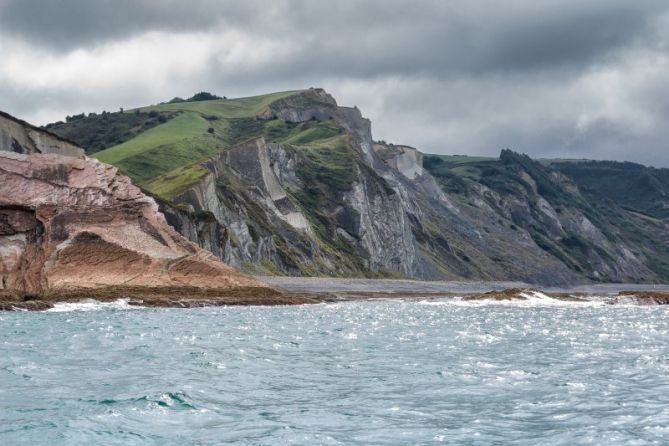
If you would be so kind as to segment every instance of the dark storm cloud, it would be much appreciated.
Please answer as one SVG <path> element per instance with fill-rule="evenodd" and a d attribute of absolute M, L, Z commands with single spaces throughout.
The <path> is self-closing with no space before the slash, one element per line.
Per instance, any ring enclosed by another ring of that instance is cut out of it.
<path fill-rule="evenodd" d="M 0 29 L 36 44 L 63 51 L 109 41 L 126 39 L 137 34 L 157 30 L 175 32 L 206 31 L 214 27 L 237 29 L 253 34 L 278 37 L 298 45 L 295 59 L 290 65 L 268 59 L 267 65 L 282 65 L 285 71 L 335 72 L 347 75 L 410 74 L 418 72 L 441 76 L 456 72 L 474 73 L 501 70 L 523 70 L 562 65 L 575 68 L 607 55 L 609 51 L 647 37 L 649 21 L 662 9 L 662 2 L 597 1 L 583 2 L 494 2 L 430 1 L 420 2 L 398 1 L 343 1 L 333 2 L 291 1 L 280 3 L 248 1 L 240 2 L 205 0 L 178 1 L 171 0 L 0 0 Z"/>
<path fill-rule="evenodd" d="M 371 11 L 364 17 L 374 17 L 373 21 L 358 23 L 354 36 L 349 29 L 344 36 L 334 27 L 327 28 L 331 33 L 328 39 L 321 33 L 318 39 L 312 39 L 302 53 L 301 66 L 316 70 L 320 67 L 338 71 L 351 70 L 359 75 L 386 73 L 404 74 L 423 73 L 438 77 L 460 74 L 476 74 L 503 71 L 518 71 L 548 68 L 558 66 L 575 69 L 605 57 L 613 50 L 644 37 L 648 30 L 649 20 L 657 10 L 649 2 L 642 7 L 621 3 L 608 2 L 606 7 L 587 6 L 560 7 L 550 6 L 550 1 L 541 9 L 509 7 L 506 11 L 484 6 L 471 7 L 475 2 L 460 3 L 438 2 L 418 12 L 411 12 L 415 7 L 408 3 L 379 18 Z M 335 11 L 326 11 L 328 17 L 338 17 Z M 309 63 L 315 55 L 319 64 Z"/>
<path fill-rule="evenodd" d="M 538 156 L 620 157 L 669 165 L 664 124 L 669 118 L 667 103 L 669 5 L 664 1 L 571 0 L 445 1 L 321 1 L 125 0 L 0 0 L 0 51 L 22 46 L 22 50 L 0 61 L 0 94 L 7 108 L 34 119 L 85 110 L 140 105 L 207 88 L 229 96 L 323 85 L 345 104 L 357 104 L 374 122 L 375 136 L 418 146 L 425 151 L 493 154 L 508 146 Z M 43 77 L 31 73 L 30 82 L 21 74 L 39 62 Z"/>
<path fill-rule="evenodd" d="M 0 0 L 0 28 L 2 32 L 18 36 L 28 41 L 57 51 L 89 46 L 105 41 L 125 39 L 133 35 L 151 30 L 169 30 L 177 32 L 208 27 L 216 23 L 219 17 L 211 14 L 211 2 L 192 2 L 165 0 L 156 1 L 110 0 Z"/>

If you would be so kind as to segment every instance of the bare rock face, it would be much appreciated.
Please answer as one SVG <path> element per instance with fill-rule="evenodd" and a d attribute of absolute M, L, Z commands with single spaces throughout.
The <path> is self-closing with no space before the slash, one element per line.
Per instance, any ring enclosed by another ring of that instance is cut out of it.
<path fill-rule="evenodd" d="M 24 154 L 0 150 L 0 272 L 3 290 L 42 296 L 75 295 L 82 290 L 123 289 L 136 290 L 161 290 L 204 295 L 209 297 L 231 295 L 242 290 L 257 289 L 259 295 L 274 295 L 279 294 L 259 282 L 222 263 L 213 255 L 183 238 L 168 225 L 153 199 L 146 196 L 124 176 L 119 175 L 116 168 L 95 160 L 52 154 Z"/>
<path fill-rule="evenodd" d="M 0 112 L 0 150 L 10 151 L 27 154 L 34 153 L 54 153 L 65 155 L 80 157 L 84 157 L 84 150 L 72 143 L 63 139 L 56 135 L 45 131 L 13 117 L 3 112 Z"/>

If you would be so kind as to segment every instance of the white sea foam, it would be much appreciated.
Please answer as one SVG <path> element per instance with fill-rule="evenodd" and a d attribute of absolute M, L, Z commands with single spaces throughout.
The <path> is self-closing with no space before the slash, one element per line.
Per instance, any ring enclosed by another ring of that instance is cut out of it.
<path fill-rule="evenodd" d="M 464 300 L 464 296 L 456 296 L 452 298 L 436 300 L 427 300 L 419 302 L 424 305 L 430 305 L 485 306 L 495 305 L 512 306 L 534 307 L 555 306 L 580 307 L 602 306 L 607 305 L 605 296 L 591 296 L 586 300 L 564 300 L 551 297 L 539 291 L 530 291 L 518 294 L 525 299 L 497 300 L 492 298 L 488 299 L 468 300 Z"/>
<path fill-rule="evenodd" d="M 93 311 L 115 309 L 137 309 L 143 307 L 128 304 L 128 299 L 120 299 L 109 302 L 102 302 L 91 299 L 87 299 L 79 302 L 70 302 L 56 303 L 53 308 L 46 310 L 48 312 L 62 312 L 85 311 Z"/>

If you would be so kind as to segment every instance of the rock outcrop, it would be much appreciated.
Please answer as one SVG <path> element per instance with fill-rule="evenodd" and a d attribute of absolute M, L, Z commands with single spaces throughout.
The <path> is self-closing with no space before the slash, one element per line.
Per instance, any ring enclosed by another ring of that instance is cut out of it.
<path fill-rule="evenodd" d="M 26 154 L 37 153 L 52 153 L 80 157 L 84 157 L 84 150 L 77 146 L 73 143 L 52 133 L 45 131 L 0 111 L 0 150 Z"/>
<path fill-rule="evenodd" d="M 622 291 L 615 296 L 611 297 L 609 301 L 610 304 L 626 304 L 647 306 L 662 305 L 669 305 L 669 292 L 663 291 Z"/>
<path fill-rule="evenodd" d="M 145 195 L 114 167 L 84 156 L 73 146 L 64 144 L 64 153 L 78 156 L 55 154 L 61 142 L 34 129 L 21 126 L 19 121 L 0 118 L 3 148 L 0 152 L 0 276 L 2 280 L 1 294 L 19 301 L 27 299 L 54 300 L 93 297 L 103 298 L 122 297 L 147 298 L 149 302 L 170 304 L 180 300 L 204 299 L 208 303 L 296 303 L 310 300 L 297 297 L 290 298 L 224 264 L 213 255 L 187 240 L 168 225 L 153 199 Z"/>
<path fill-rule="evenodd" d="M 227 263 L 238 267 L 263 261 L 280 263 L 288 272 L 299 273 L 295 263 L 300 262 L 306 264 L 318 257 L 318 246 L 313 240 L 314 235 L 308 220 L 297 206 L 288 198 L 286 188 L 297 181 L 295 174 L 296 153 L 278 144 L 267 144 L 261 137 L 242 144 L 202 162 L 200 166 L 207 170 L 208 174 L 173 199 L 171 204 L 161 203 L 162 210 L 170 224 L 187 237 L 218 256 Z M 296 252 L 295 258 L 288 262 L 277 255 L 277 248 L 284 240 L 301 241 L 307 251 L 302 255 Z"/>

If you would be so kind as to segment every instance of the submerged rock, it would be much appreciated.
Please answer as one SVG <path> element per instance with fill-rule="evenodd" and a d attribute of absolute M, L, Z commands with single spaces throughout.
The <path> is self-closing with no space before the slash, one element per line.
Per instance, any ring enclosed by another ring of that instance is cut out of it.
<path fill-rule="evenodd" d="M 495 290 L 483 293 L 478 293 L 466 295 L 461 299 L 464 301 L 525 301 L 531 299 L 538 299 L 555 300 L 567 302 L 596 302 L 614 305 L 618 304 L 639 305 L 669 305 L 669 292 L 665 291 L 621 291 L 616 295 L 608 297 L 596 294 L 557 292 L 551 292 L 545 293 L 537 289 L 531 288 L 512 288 L 503 290 Z"/>
<path fill-rule="evenodd" d="M 669 292 L 665 291 L 623 291 L 618 293 L 618 295 L 613 297 L 609 300 L 609 303 L 614 304 L 631 304 L 647 306 L 648 305 L 669 305 Z"/>
<path fill-rule="evenodd" d="M 519 300 L 528 300 L 527 294 L 531 294 L 538 293 L 538 290 L 531 288 L 512 288 L 510 289 L 489 291 L 489 292 L 467 295 L 462 298 L 463 301 L 490 300 L 502 301 Z"/>
<path fill-rule="evenodd" d="M 534 288 L 509 288 L 511 289 L 489 291 L 489 292 L 467 295 L 462 298 L 463 301 L 483 301 L 487 300 L 502 301 L 525 301 L 531 299 L 536 299 L 553 300 L 569 302 L 589 302 L 586 295 L 574 293 L 546 293 Z"/>

